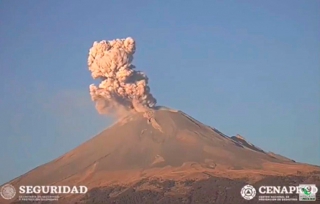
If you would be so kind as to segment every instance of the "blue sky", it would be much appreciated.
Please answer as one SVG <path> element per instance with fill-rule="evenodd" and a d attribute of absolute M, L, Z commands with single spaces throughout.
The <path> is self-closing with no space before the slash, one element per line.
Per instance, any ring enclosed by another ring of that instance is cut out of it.
<path fill-rule="evenodd" d="M 88 86 L 93 82 L 87 67 L 88 50 L 96 40 L 132 37 L 136 40 L 137 46 L 134 64 L 149 76 L 151 89 L 159 104 L 182 110 L 202 122 L 216 128 L 230 136 L 239 133 L 252 143 L 266 150 L 276 152 L 298 161 L 320 165 L 320 149 L 319 145 L 320 127 L 320 59 L 320 1 L 313 0 L 303 1 L 286 0 L 278 1 L 188 1 L 52 1 L 28 1 L 9 0 L 0 2 L 0 96 L 0 184 L 10 180 L 69 151 L 109 126 L 112 120 L 97 114 L 88 92 Z"/>

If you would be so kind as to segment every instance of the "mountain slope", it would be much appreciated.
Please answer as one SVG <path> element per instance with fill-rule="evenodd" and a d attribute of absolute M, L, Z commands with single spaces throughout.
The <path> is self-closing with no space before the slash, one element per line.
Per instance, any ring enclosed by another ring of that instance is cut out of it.
<path fill-rule="evenodd" d="M 28 185 L 86 185 L 91 189 L 99 187 L 116 185 L 131 186 L 144 179 L 157 178 L 164 180 L 184 180 L 193 179 L 200 180 L 214 176 L 232 179 L 252 176 L 252 181 L 262 179 L 264 175 L 278 175 L 293 174 L 297 172 L 307 173 L 320 170 L 317 166 L 306 165 L 297 163 L 272 156 L 259 149 L 255 148 L 250 144 L 239 138 L 229 138 L 217 130 L 204 125 L 183 112 L 160 108 L 154 112 L 153 118 L 146 119 L 142 114 L 136 113 L 130 114 L 96 136 L 66 154 L 19 177 L 10 182 L 13 186 Z"/>

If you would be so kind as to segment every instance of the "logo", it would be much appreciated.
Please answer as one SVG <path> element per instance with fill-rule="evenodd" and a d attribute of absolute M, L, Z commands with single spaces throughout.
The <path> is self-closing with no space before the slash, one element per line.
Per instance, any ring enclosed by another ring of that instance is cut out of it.
<path fill-rule="evenodd" d="M 14 198 L 15 194 L 16 196 L 16 191 L 14 187 L 15 186 L 9 185 L 11 184 L 7 184 L 3 186 L 2 185 L 0 192 L 1 197 L 7 200 Z"/>
<path fill-rule="evenodd" d="M 247 200 L 250 200 L 254 198 L 256 194 L 256 191 L 254 187 L 250 185 L 248 185 L 244 186 L 241 190 L 241 192 L 240 192 L 242 197 Z"/>
<path fill-rule="evenodd" d="M 300 191 L 299 192 L 299 201 L 316 201 L 316 194 L 318 191 L 318 189 L 315 184 L 300 184 L 299 187 Z"/>

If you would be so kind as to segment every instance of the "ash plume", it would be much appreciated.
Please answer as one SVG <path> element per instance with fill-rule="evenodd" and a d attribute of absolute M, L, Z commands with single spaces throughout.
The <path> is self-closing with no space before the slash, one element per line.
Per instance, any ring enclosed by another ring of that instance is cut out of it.
<path fill-rule="evenodd" d="M 135 66 L 131 64 L 136 47 L 135 46 L 135 40 L 130 37 L 124 39 L 117 39 L 109 41 L 94 42 L 92 47 L 89 52 L 88 61 L 88 66 L 93 79 L 100 79 L 101 81 L 98 86 L 91 84 L 89 88 L 92 101 L 96 102 L 96 109 L 101 114 L 106 114 L 117 115 L 127 111 L 134 110 L 138 112 L 147 112 L 156 105 L 156 100 L 150 92 L 150 89 L 148 85 L 148 77 L 142 72 L 135 70 Z"/>

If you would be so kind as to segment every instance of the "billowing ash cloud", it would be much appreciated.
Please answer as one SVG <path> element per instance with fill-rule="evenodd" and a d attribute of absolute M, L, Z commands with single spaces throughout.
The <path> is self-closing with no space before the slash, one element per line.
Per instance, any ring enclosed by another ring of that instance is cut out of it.
<path fill-rule="evenodd" d="M 99 79 L 102 81 L 98 86 L 90 85 L 90 91 L 91 99 L 96 102 L 96 107 L 99 113 L 104 114 L 111 114 L 132 109 L 138 112 L 145 112 L 156 104 L 156 100 L 150 92 L 150 89 L 148 85 L 148 77 L 142 72 L 135 70 L 135 66 L 131 64 L 135 50 L 135 41 L 129 37 L 125 39 L 119 39 L 108 41 L 95 42 L 89 52 L 88 63 L 89 69 L 92 73 L 93 79 Z"/>

